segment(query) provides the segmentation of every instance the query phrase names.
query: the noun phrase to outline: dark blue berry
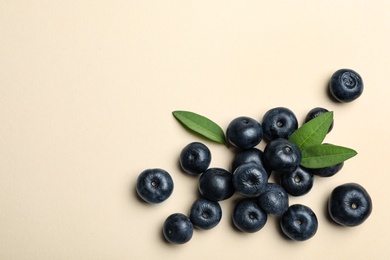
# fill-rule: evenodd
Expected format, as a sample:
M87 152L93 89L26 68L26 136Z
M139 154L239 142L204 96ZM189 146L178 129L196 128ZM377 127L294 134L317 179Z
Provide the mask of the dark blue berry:
M210 200L204 198L200 198L195 200L191 208L190 213L190 219L194 226L199 229L208 230L213 228L220 222L222 215L222 210L220 205L218 202Z
M309 239L315 235L318 229L318 221L316 216L314 212L308 207L304 205L298 204L294 204L289 207L287 211L283 214L280 220L280 225L283 232L286 236L293 240L298 241L304 241Z
M226 133L226 137L228 141L231 145L236 147L240 149L246 149L251 148L257 145L261 142L263 136L263 132L261 124L259 122L252 118L244 116L236 118L230 122L227 128Z
M249 233L253 233L258 231L263 228L267 221L267 215L259 206L255 200L247 198L245 198L238 201L234 208L232 218L234 225L241 231Z
M154 169L148 169L141 172L137 179L136 189L138 194L141 198L147 202L154 204L162 202L169 198L172 193L174 188L174 184L172 178L168 172L162 169L156 168Z
M350 227L357 226L363 223L370 215L372 211L372 201L370 196L364 187L356 183L347 183L338 186L333 190L329 198L328 203L328 210L331 217L335 222L341 225Z
M329 84L329 88L330 92L334 98L338 101L343 103L350 102L356 99L361 96L364 87L362 79L360 75L356 71L349 69L340 69L335 72L331 77Z
M192 175L196 175L200 174L206 170L209 166L211 162L211 153L207 146L202 143L198 142L192 142L183 148L180 154L179 160L181 167L184 171L184 172L188 173Z
M288 208L289 206L289 200L287 192L285 191L283 187L278 184L274 183L268 183L264 191L258 198L258 202L260 207L268 214L278 216L282 215Z
M290 109L283 107L277 107L269 110L265 113L263 117L262 122L263 133L266 140L269 141L280 138L288 139L293 132L298 128L298 122L296 117L294 113Z
M268 143L264 150L264 161L267 166L272 170L279 173L285 173L294 171L299 166L301 162L302 156L300 149L295 145L287 140L282 138L278 138Z
M293 196L301 196L308 193L312 188L313 186L314 181L314 177L312 171L301 166L298 166L295 171L286 173L280 174L280 180L281 186L285 189L287 193Z
M163 234L167 241L173 244L182 244L186 243L192 238L193 234L193 225L190 220L187 216L181 213L175 213L168 216L163 225Z
M255 197L261 194L265 188L268 180L268 175L264 168L259 164L251 162L241 165L234 171L233 176L233 184L235 191L243 196L248 197Z
M224 169L220 168L210 168L200 175L198 185L199 191L201 195L205 198L215 201L219 201L224 200L229 198L233 195L235 191L232 180L233 175L228 171Z

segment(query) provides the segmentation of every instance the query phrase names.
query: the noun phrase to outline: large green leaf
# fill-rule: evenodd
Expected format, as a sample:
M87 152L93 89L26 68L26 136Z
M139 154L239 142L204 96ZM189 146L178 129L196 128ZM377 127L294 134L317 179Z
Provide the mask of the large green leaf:
M224 132L221 127L211 120L201 115L188 111L174 111L172 113L175 118L187 128L213 141L219 143L226 145L226 142Z
M316 117L309 121L304 124L299 128L290 136L289 141L295 144L299 149L303 150L313 145L318 145L322 143L326 135L333 120L333 113L331 110L330 112L326 112Z
M355 150L345 147L328 144L321 144L317 145L313 145L303 150L302 151L302 158L301 165L307 168L322 168L335 165L349 159L358 154Z

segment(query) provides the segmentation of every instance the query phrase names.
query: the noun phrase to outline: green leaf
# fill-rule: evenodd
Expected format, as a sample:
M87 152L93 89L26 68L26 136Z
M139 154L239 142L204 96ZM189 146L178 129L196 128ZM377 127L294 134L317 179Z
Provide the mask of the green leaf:
M355 150L345 147L328 144L320 144L318 145L314 145L302 150L302 157L301 166L308 168L322 168L335 165L344 161L358 154Z
M227 145L225 137L224 132L221 127L216 124L216 123L205 117L196 113L187 111L173 111L172 113L175 118L186 127L191 130L215 142Z
M293 133L288 140L297 146L302 150L303 150L313 145L318 145L322 143L326 135L333 120L333 113L332 111L326 112L318 116L307 122L295 131Z

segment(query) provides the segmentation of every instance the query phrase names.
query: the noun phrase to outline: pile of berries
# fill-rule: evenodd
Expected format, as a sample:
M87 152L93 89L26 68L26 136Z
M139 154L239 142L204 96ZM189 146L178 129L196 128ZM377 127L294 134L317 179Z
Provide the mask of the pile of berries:
M301 196L306 194L312 189L314 176L327 177L333 176L342 169L344 162L328 167L313 169L307 169L300 165L302 156L300 149L288 140L289 136L298 128L297 118L292 111L284 107L276 107L265 113L261 124L251 117L239 117L231 121L226 130L227 141L238 150L234 157L230 171L221 168L209 167L212 157L209 148L201 142L192 142L185 146L180 153L179 159L182 170L187 174L199 176L198 183L199 192L201 196L192 204L189 216L181 213L174 213L167 218L163 226L163 234L170 243L180 244L188 242L192 237L194 228L206 230L213 228L221 221L222 211L219 201L225 200L237 193L242 197L235 206L232 216L233 223L240 231L253 233L258 231L266 224L268 215L280 216L280 226L283 232L290 238L297 241L304 241L314 236L318 228L318 221L315 213L307 206L299 204L289 205L289 196ZM336 188L332 193L329 200L329 212L332 218L339 224L349 226L355 226L364 222L370 214L372 209L371 198L363 187L355 183L348 183ZM169 173L162 169L147 169L140 174L137 180L137 191L140 197L150 203L159 203L164 201L172 194L174 186L172 178ZM319 107L310 110L305 119L305 123L328 110ZM256 147L264 137L267 142L264 152ZM277 182L269 182L270 174L275 174ZM343 202L350 201L348 205Z
M295 241L304 241L314 236L318 228L318 221L316 215L310 207L300 204L289 205L289 196L301 196L306 194L312 189L314 176L325 177L331 177L342 169L344 162L324 168L308 169L301 165L302 154L300 149L289 140L290 135L298 128L298 121L295 115L290 109L283 107L275 107L266 112L263 117L261 123L253 118L242 116L231 121L226 130L226 139L229 145L234 147L238 150L233 159L230 170L210 166L212 156L208 147L200 142L192 142L185 146L180 153L179 160L183 172L190 175L198 176L198 186L200 197L193 202L188 215L181 213L175 213L167 217L162 228L164 236L168 242L175 244L182 244L187 242L192 238L194 228L208 230L217 226L222 217L222 209L219 202L237 194L241 197L235 205L232 215L233 224L241 231L251 233L256 232L263 228L270 214L279 218L281 229L286 236ZM372 201L366 190L360 185L356 183L346 183L335 188L329 196L328 205L329 214L336 223L345 226L356 226L361 224L370 216L372 209ZM167 171L157 168L144 170L138 177L136 187L138 195L144 200L150 203L160 203L169 198L173 191L174 185L173 179ZM306 122L328 111L326 108L316 107L308 112L304 122ZM267 142L263 151L256 147L263 139ZM272 173L275 177L276 182L268 181ZM333 121L328 131L333 129Z

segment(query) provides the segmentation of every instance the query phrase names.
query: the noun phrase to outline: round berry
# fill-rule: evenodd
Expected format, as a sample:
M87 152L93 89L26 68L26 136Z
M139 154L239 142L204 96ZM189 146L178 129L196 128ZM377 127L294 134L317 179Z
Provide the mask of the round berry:
M311 172L312 171L301 166L298 166L295 171L286 173L280 175L280 180L281 186L285 189L287 193L293 196L301 196L308 193L312 188L313 187L314 179L313 173Z
M190 219L193 224L196 228L204 230L208 230L213 228L220 222L222 215L222 210L220 205L218 202L210 200L204 198L200 198L195 200L191 208L190 213Z
M192 175L196 175L200 174L206 170L209 166L211 162L211 153L208 147L202 143L198 142L192 142L183 148L180 154L179 160L181 167L184 171L184 172L188 173Z
M266 186L265 190L258 198L258 202L260 207L268 214L278 216L282 215L288 208L289 206L289 200L287 192L285 191L283 187L278 184L274 183L268 183Z
M229 124L226 131L226 137L229 143L234 146L241 149L246 149L251 148L259 144L263 136L263 132L261 124L253 118L243 116L233 119Z
M235 191L232 180L233 175L228 171L224 169L220 168L210 168L200 175L198 185L199 191L201 195L205 198L215 201L219 201L224 200L229 198L233 195Z
M331 77L329 85L329 89L332 96L338 101L343 103L350 102L356 99L361 96L364 87L362 79L360 75L356 71L349 69L340 69L335 72Z
M182 244L186 243L192 238L193 234L193 225L190 220L187 216L181 213L175 213L168 216L163 225L163 234L167 241L173 244Z
M316 216L314 212L308 207L304 205L300 204L294 204L289 207L287 211L283 214L280 220L280 225L283 232L286 236L293 240L298 241L304 241L309 239L315 235L318 229L318 221Z
M296 117L294 113L290 109L283 107L277 107L269 110L265 113L263 117L262 122L263 133L266 140L269 141L280 138L288 139L293 132L298 128L298 122Z
M335 222L341 225L350 227L357 226L363 223L370 215L372 211L372 201L370 196L364 187L356 183L348 183L341 185L337 186L332 192L329 198L328 203L328 210L331 217Z
M261 194L265 188L268 180L268 176L266 171L260 164L254 163L248 163L241 165L234 171L233 176L233 185L236 191L243 196L248 197L255 197Z
M294 171L299 166L301 162L302 156L300 149L295 145L287 140L282 138L278 138L268 143L264 150L264 160L266 165L272 170L279 173L285 173Z
M245 198L238 201L234 208L232 217L233 223L239 230L249 233L253 233L258 231L263 228L267 221L267 215L258 205L254 199Z
M149 203L155 204L160 203L164 201L169 198L173 191L174 187L173 179L168 172L162 169L156 168L154 169L148 169L141 172L137 179L136 190L139 196L145 201Z

